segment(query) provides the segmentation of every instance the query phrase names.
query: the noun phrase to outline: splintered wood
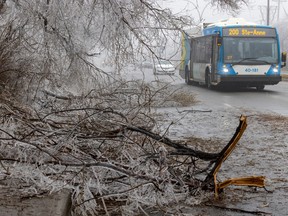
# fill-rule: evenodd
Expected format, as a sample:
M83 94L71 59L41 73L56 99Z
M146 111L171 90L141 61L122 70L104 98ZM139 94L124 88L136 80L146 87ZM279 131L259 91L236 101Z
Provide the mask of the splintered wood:
M216 161L214 168L212 169L213 173L214 184L215 190L215 196L217 199L220 190L230 185L245 186L249 186L262 187L266 186L264 182L265 178L264 176L253 176L236 178L232 178L219 183L217 183L217 174L222 164L229 156L235 148L237 144L245 130L247 126L247 117L242 115L240 118L240 122L238 127L234 135L230 141L224 149L222 150L220 158Z

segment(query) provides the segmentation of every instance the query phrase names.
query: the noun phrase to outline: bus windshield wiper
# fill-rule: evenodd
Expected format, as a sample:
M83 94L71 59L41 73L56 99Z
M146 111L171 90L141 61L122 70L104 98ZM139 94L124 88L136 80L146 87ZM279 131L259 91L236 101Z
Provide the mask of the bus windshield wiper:
M231 64L231 66L237 65L243 62L243 61L250 60L256 60L256 58L245 58L241 59L241 60Z
M239 61L231 64L231 66L237 65L243 62L243 61L250 60L257 61L258 62L262 62L268 64L272 64L272 63L265 60L262 60L258 58L244 58Z

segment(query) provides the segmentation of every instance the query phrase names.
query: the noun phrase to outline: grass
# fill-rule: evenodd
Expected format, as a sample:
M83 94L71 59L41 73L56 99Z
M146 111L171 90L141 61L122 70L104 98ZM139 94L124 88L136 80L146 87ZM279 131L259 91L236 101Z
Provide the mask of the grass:
M287 124L288 122L288 117L286 116L279 115L267 114L259 114L258 117L259 120L263 122L263 121L268 122L273 122L273 123L275 126L280 124L283 123Z
M282 80L287 81L288 81L288 74L281 74L282 78Z
M182 106L187 106L195 104L198 102L196 99L194 94L190 92L189 92L179 91L181 92L177 92L172 95L171 96L171 100L176 102Z

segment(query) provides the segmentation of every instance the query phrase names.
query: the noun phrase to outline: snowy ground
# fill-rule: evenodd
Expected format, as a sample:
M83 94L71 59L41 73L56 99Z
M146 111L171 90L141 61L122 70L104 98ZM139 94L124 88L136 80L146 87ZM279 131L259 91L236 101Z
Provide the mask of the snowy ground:
M177 206L177 209L181 209L182 215L207 215L220 216L249 215L253 214L264 215L288 215L288 209L286 205L288 198L288 160L287 156L288 150L288 116L275 115L275 113L261 113L246 109L234 109L208 106L204 101L190 106L180 107L170 105L155 108L158 120L158 130L173 140L185 140L187 144L199 150L216 153L220 151L229 141L233 135L238 125L240 116L247 115L248 126L236 148L222 166L218 175L218 180L223 181L230 178L250 176L265 176L266 191L264 188L239 187L230 186L221 193L219 199L215 199L212 193L201 206ZM154 76L151 69L146 69L142 72L132 67L122 73L127 79L140 80L157 85L160 82L166 82L170 83L172 88L182 86L177 84L185 82L178 76Z
M225 189L219 201L211 198L213 205L218 206L223 206L229 208L235 208L250 211L258 211L270 213L273 215L288 215L288 210L286 204L288 196L287 178L288 170L288 162L287 158L288 148L288 138L287 134L288 128L288 117L275 116L244 111L248 118L248 126L238 145L232 154L223 165L218 176L220 182L229 178L248 176L266 176L266 189L272 192L270 193L263 189L257 189L245 187L229 187L229 189ZM165 127L173 121L175 124L170 127L169 136L176 138L184 138L188 140L192 137L197 138L197 142L191 144L202 150L217 152L227 144L232 136L239 122L240 113L234 113L229 110L212 110L212 112L188 112L184 117L179 114L175 115L179 110L167 109L162 111L165 117ZM219 213L215 213L215 207L201 209L201 212L209 215L213 211L213 215L235 215L236 211L222 213L224 211L218 209ZM240 215L244 215L243 211Z
M288 117L279 115L255 112L251 110L244 110L238 109L237 111L227 108L225 110L217 108L206 107L204 103L188 107L174 107L158 108L157 112L162 114L159 127L164 131L169 127L168 137L175 139L187 139L191 145L199 149L212 152L218 152L227 144L233 135L239 122L239 118L242 114L248 116L248 126L244 134L233 153L224 163L219 173L218 177L220 181L235 177L254 176L266 176L266 190L262 188L258 189L246 187L232 187L226 188L218 201L213 198L209 199L204 207L193 208L188 207L182 211L189 216L192 213L196 215L250 215L251 213L263 215L288 215L287 201L288 199L288 160L287 156L288 150ZM154 82L159 79L169 82L173 85L184 81L177 76L153 76L151 71L147 70L145 74L136 70L132 73L127 73L128 79L144 79L149 82ZM232 210L227 212L227 208Z

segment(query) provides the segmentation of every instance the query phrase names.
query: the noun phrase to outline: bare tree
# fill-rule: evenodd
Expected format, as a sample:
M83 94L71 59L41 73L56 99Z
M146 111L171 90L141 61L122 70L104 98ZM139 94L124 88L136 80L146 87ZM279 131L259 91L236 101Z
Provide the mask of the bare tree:
M287 52L288 48L288 42L287 40L288 32L286 27L284 27L288 24L287 23L286 19L284 19L274 25L276 26L279 33L280 43L281 49L283 52Z
M229 9L236 10L240 9L242 4L246 4L248 2L244 0L239 1L235 0L212 0L211 2L214 4L216 4L222 8L228 9L229 11Z
M105 51L108 61L104 64L116 65L118 69L125 63L133 61L137 53L144 54L149 52L155 55L157 47L165 44L169 35L167 32L176 31L185 23L187 24L187 20L180 17L174 17L169 10L157 9L154 4L144 1L104 1L100 2L94 1L38 1L34 2L22 0L17 2L11 1L6 2L7 11L1 15L4 17L4 26L10 26L14 31L18 29L20 42L18 50L23 47L22 52L17 52L22 59L28 58L30 68L26 74L30 74L29 86L24 86L33 91L44 85L53 88L64 86L69 86L72 82L76 92L93 88L94 86L87 85L88 80L94 79L93 83L97 83L98 75L102 73L101 66L93 61L93 56L98 53ZM17 74L22 76L22 72ZM22 86L20 91L23 92Z
M192 25L193 18L174 16L169 9L160 9L155 1L130 0L120 1L113 0L105 1L37 1L33 2L25 0L14 1L10 0L2 2L6 9L2 14L2 29L9 25L13 32L18 31L20 43L17 54L25 62L30 65L30 69L25 69L28 80L29 86L24 86L24 90L33 89L32 92L44 86L54 88L64 86L68 86L73 82L73 87L77 87L74 91L78 92L82 90L88 91L91 86L86 83L97 76L101 70L101 65L95 63L92 57L96 54L105 51L108 60L104 64L116 65L118 69L125 64L132 61L138 55L156 55L159 46L165 46L169 37L178 37L179 30L185 25ZM225 5L237 9L239 4L234 1L213 1L214 4ZM89 83L97 83L97 79ZM22 71L17 75L22 76ZM23 86L20 91L23 92Z
M73 190L73 207L72 211L74 215L94 215L104 211L107 215L120 210L124 215L135 211L145 213L154 208L160 211L162 207L178 202L197 203L192 197L199 194L203 180L195 178L209 170L219 157L219 153L210 153L198 151L182 142L172 140L160 134L152 108L161 105L172 99L175 90L167 85L161 83L155 86L141 82L118 79L115 74L102 70L102 62L97 62L99 53L107 54L105 64L116 65L116 70L120 69L123 65L134 61L138 56L153 55L158 58L157 50L159 46L165 46L169 38L174 39L184 25L191 25L193 18L174 16L170 10L159 8L157 1L131 0L112 0L104 1L86 0L63 1L41 0L34 1L26 0L8 0L0 2L0 11L2 18L0 28L0 57L1 65L0 72L2 89L1 93L0 168L5 177L5 185L18 185L23 196L33 196L39 193L45 194L65 188ZM239 1L218 1L211 2L237 10ZM210 178L203 182L211 185Z

